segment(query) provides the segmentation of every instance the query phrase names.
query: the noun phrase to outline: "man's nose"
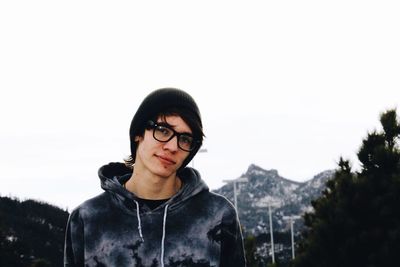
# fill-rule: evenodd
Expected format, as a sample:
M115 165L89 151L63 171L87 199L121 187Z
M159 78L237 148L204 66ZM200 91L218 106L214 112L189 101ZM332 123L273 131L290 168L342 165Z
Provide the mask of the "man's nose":
M177 136L174 136L173 138L164 144L163 148L166 149L171 150L169 151L174 152L178 150L179 149L178 145L178 141Z

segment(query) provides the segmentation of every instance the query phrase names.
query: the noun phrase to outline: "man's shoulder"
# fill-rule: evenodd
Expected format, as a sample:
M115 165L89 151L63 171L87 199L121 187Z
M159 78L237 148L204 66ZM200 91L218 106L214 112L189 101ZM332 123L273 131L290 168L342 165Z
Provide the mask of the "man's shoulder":
M229 209L234 208L234 207L230 200L229 200L224 196L214 192L208 191L206 191L203 197L208 200L208 201L214 205L227 208Z
M86 215L84 214L92 213L97 210L104 209L108 206L110 202L109 195L107 192L103 192L103 193L88 199L75 208L71 213L72 214L81 214L79 215L83 217Z

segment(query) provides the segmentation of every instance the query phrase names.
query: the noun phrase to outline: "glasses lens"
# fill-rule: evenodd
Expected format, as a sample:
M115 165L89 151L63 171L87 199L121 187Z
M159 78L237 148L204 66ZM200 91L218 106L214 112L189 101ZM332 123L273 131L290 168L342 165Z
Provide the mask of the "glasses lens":
M169 140L173 134L174 134L172 130L164 126L158 125L154 128L154 136L156 140L164 142Z
M181 149L187 151L191 151L193 148L193 137L188 135L183 134L179 136L178 144Z

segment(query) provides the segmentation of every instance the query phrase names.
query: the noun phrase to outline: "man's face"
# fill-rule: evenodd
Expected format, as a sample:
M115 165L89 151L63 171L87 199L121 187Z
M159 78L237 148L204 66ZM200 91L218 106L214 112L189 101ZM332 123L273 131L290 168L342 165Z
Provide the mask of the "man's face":
M190 153L181 149L178 147L177 135L167 142L161 142L156 140L153 136L153 129L148 130L145 130L144 135L136 137L139 142L136 153L135 166L139 170L145 172L150 172L151 174L166 178L176 174L176 172L181 166L183 162ZM159 117L155 123L160 124L167 125L178 133L187 133L191 134L192 132L190 128L183 120L180 116L166 116L164 121Z

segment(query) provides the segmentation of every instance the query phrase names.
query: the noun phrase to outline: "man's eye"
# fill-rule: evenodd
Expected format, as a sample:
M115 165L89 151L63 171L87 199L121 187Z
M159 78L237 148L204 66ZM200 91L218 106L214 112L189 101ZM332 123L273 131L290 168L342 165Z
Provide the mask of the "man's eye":
M171 132L172 131L167 128L162 126L158 126L157 129L158 132L166 136L169 136Z
M191 136L181 135L180 140L180 142L184 143L188 145L191 145L193 140L193 138Z

